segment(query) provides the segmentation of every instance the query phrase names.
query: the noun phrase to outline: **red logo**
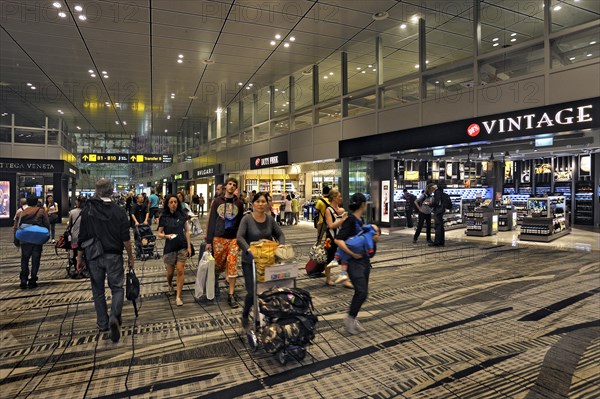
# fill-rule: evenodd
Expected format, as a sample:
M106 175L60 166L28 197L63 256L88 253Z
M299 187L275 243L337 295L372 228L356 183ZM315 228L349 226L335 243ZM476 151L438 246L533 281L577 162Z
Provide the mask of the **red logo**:
M470 137L475 137L479 134L481 130L479 125L475 123L473 123L467 128L467 132Z
M260 158L256 158L255 163L256 166L260 166L261 162Z

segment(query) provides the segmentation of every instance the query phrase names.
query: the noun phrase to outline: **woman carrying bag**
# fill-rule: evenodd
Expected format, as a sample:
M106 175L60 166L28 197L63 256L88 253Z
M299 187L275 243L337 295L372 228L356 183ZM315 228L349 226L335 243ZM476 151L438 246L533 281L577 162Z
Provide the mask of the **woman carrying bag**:
M241 221L237 234L237 241L238 245L242 251L242 267L245 283L247 293L245 299L242 316L242 327L248 328L248 318L250 309L253 303L254 291L254 282L256 277L253 272L252 261L252 257L250 251L250 243L265 240L271 240L274 238L280 244L285 244L285 237L280 227L270 213L269 200L268 194L264 192L258 192L252 199L252 212L244 216Z
M51 243L56 243L55 238L55 224L60 223L59 208L57 203L53 201L53 195L47 195L45 205L44 203L44 208L48 216L50 224Z

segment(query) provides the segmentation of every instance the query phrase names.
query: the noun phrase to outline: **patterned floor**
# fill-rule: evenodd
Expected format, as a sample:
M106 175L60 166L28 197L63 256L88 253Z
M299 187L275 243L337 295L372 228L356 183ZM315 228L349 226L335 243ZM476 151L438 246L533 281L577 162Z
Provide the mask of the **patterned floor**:
M343 330L343 319L353 291L339 287L325 287L323 279L307 279L302 272L297 285L312 292L319 317L318 334L305 359L282 366L272 355L250 351L240 331L240 309L231 310L223 297L218 303L196 303L192 297L197 258L187 266L183 307L175 307L174 297L167 297L162 260L149 260L136 266L142 282L142 303L139 317L135 320L130 302L124 305L123 339L115 345L95 328L95 317L88 280L66 280L63 264L49 244L44 248L39 289L21 291L18 286L19 254L12 245L10 230L0 229L0 277L1 344L0 351L0 397L5 398L287 398L515 398L532 399L573 398L598 398L600 383L600 264L598 252L563 251L535 246L450 241L442 250L411 242L408 235L383 236L371 275L370 296L358 317L369 331L351 337ZM310 226L284 227L288 242L295 244L303 265L315 231ZM242 279L238 279L239 291L244 292Z

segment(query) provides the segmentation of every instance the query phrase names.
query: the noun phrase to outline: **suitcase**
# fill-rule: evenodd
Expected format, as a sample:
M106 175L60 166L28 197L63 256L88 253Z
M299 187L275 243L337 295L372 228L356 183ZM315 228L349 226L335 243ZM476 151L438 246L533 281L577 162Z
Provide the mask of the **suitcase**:
M309 277L320 277L324 276L325 264L319 264L314 261L309 259L305 267L306 272Z

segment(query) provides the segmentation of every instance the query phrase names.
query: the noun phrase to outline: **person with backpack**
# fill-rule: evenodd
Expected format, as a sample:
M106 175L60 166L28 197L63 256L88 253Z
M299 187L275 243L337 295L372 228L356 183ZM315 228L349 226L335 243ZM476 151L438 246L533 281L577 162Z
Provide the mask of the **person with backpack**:
M329 186L323 186L323 195L316 200L315 205L315 209L316 209L313 222L314 222L314 226L317 230L317 240L320 241L322 237L325 232L324 224L326 211L328 206L330 206L330 202L328 198L330 190Z
M403 197L405 200L405 213L407 226L408 228L412 228L413 226L413 222L412 218L413 210L415 206L414 204L417 197L414 195L408 192L408 191L405 187L403 190Z
M43 244L37 244L20 241L21 253L20 289L35 288L38 286L37 281L37 275L40 267ZM38 197L34 195L29 195L26 200L27 207L23 209L19 216L19 220L15 224L15 231L23 224L35 225L50 228L50 222L47 213L42 209L36 206L38 203ZM31 258L31 273L30 275L29 262Z
M418 224L415 233L413 237L413 243L416 244L419 236L422 230L424 224L426 224L426 238L428 243L434 243L431 239L431 219L433 199L433 194L437 187L434 183L428 184L426 188L422 194L417 198L415 202L415 206L419 212L418 219Z
M444 221L443 216L446 210L452 210L452 203L449 195L444 192L442 187L440 187L435 190L433 200L433 213L435 220L435 237L434 242L429 244L431 246L445 246L445 234Z

